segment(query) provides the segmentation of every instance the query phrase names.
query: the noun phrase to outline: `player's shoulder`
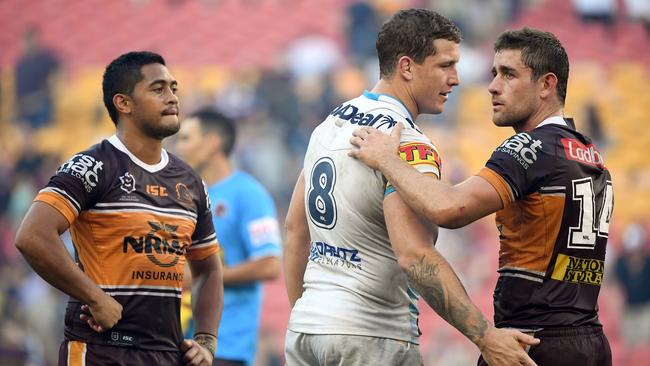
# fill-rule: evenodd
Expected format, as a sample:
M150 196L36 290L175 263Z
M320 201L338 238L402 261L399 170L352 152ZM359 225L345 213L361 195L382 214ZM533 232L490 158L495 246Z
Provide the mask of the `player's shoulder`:
M169 166L180 171L182 174L189 175L194 181L202 184L203 181L200 175L187 163L177 156L172 153L167 152L169 160Z
M84 158L90 160L107 160L112 159L115 154L115 149L107 139L105 139L89 147L84 150L79 151L69 157L69 160L79 160Z
M399 122L408 122L409 127L414 125L406 109L396 98L364 91L362 95L342 103L333 109L328 115L342 121L347 121L352 127L373 127L382 130L388 130L394 128Z
M86 149L76 153L69 157L56 171L55 175L70 175L79 179L82 183L87 191L91 192L102 182L108 179L107 175L112 174L113 170L111 166L115 164L116 155L115 150L107 140L104 140Z

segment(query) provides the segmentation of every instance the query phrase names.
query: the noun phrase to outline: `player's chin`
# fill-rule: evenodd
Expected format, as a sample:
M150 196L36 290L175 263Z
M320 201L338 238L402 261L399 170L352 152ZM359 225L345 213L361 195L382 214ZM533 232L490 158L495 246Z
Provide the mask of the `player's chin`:
M177 116L165 116L161 121L158 128L156 128L156 134L163 138L176 134L180 129L180 124L179 120ZM174 117L176 118L169 118Z
M177 114L163 114L161 119L164 124L171 124L169 123L177 124L179 127L180 125L180 121Z
M433 105L425 111L425 113L430 114L440 114L444 112L444 103L441 103Z
M509 119L499 113L494 113L492 118L494 125L498 126L499 127L506 127L514 125L509 121Z

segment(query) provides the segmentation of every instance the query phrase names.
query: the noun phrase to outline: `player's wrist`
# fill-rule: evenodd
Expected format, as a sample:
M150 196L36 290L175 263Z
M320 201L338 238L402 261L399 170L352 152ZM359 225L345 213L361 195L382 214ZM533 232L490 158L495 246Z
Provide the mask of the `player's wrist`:
M86 299L80 299L83 303L88 305L92 308L96 307L106 301L106 297L110 296L99 287L95 285L95 288L89 289Z
M389 170L396 164L401 164L402 160L399 155L400 154L387 154L381 158L377 160L377 165L378 169L384 173Z
M488 339L491 335L496 329L494 326L490 325L485 331L482 335L479 336L472 340L478 348L480 352L484 352L485 350L488 346Z
M196 332L193 337L194 341L209 352L213 356L215 355L217 343L217 336L210 333L200 332Z

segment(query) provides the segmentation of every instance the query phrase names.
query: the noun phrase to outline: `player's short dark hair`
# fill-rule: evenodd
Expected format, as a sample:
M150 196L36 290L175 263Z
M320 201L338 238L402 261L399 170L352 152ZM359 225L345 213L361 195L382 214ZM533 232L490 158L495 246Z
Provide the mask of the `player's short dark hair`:
M443 39L460 43L462 38L459 29L452 21L436 12L425 9L408 9L399 11L383 24L377 36L376 45L380 69L380 77L389 77L394 73L397 61L401 56L407 56L413 59L416 63L421 64L429 56L434 55L436 51L433 41L437 39Z
M202 108L191 115L191 118L196 118L200 121L201 127L204 132L212 132L217 134L221 137L222 143L222 151L226 156L230 156L234 147L236 138L236 131L234 121L230 118L218 111L212 108Z
M560 102L564 105L566 97L569 72L569 62L567 54L562 44L553 33L538 30L525 27L518 30L508 30L501 34L493 46L496 53L502 50L520 50L523 63L532 70L532 79L536 80L543 75L550 72L556 75L558 80L557 91Z
M118 121L118 112L113 103L113 98L116 93L131 95L136 84L144 79L141 69L143 66L156 63L165 65L165 61L162 56L152 52L144 51L135 51L129 52L120 56L111 62L106 68L103 77L102 87L103 93L103 101L106 108L112 121L117 125Z

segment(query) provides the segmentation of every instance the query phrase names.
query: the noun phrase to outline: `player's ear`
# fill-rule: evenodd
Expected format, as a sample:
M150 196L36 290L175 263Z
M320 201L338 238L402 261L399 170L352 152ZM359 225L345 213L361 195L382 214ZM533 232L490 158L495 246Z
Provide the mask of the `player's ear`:
M128 95L118 93L114 95L112 100L114 105L118 112L125 114L130 114L132 111L132 107L133 103L131 99Z
M398 59L397 64L397 73L403 78L408 81L412 80L413 76L412 69L414 62L410 57L406 56L402 56Z
M540 77L538 81L540 96L543 99L545 99L557 92L557 89L556 89L558 81L557 76L553 73L546 73Z
M205 135L207 141L206 142L210 147L211 148L217 151L222 151L222 140L220 136L218 134L214 133L210 133Z

